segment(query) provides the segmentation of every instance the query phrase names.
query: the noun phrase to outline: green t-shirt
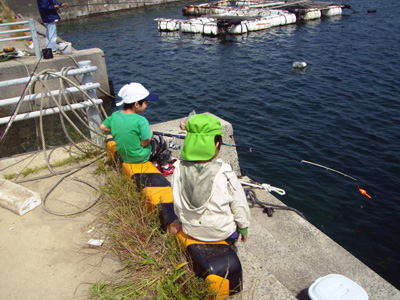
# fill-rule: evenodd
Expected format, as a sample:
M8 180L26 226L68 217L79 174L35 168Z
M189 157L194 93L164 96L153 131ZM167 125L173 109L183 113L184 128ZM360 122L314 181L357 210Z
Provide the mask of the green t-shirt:
M143 163L149 160L151 152L151 145L144 147L141 146L141 140L146 140L152 136L148 120L144 117L135 113L126 114L121 111L116 111L103 122L104 126L111 129L111 133L116 143L116 147L124 162L131 163Z

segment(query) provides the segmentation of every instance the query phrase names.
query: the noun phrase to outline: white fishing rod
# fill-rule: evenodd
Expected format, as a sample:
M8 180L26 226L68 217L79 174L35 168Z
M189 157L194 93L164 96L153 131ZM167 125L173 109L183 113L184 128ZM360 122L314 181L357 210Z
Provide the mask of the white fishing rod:
M296 158L271 152L250 147L242 146L226 143L222 143L222 145L232 147L249 150L247 151L252 152L259 152L263 153L277 156L297 161L301 163L304 163L316 166L330 171L335 172L341 175L349 178L355 181L359 181L356 178L345 173L329 167L319 164L305 160L301 160ZM158 135L164 136L173 137L181 139L185 139L185 136L183 135L174 134L155 131L153 131L153 134Z
M279 154L255 148L243 146L240 146L232 144L226 143L222 143L222 145L241 149L245 149L249 151L250 152L258 152L267 154L281 157L296 161L314 166L325 169L326 170L334 172L343 176L349 178L354 181L358 181L358 179L343 172L311 161L303 160L289 156ZM175 134L153 131L153 134L158 135L177 138L181 139L185 139L184 135ZM364 189L361 189L358 184L358 190L359 190L361 194L366 196L369 198L371 198Z

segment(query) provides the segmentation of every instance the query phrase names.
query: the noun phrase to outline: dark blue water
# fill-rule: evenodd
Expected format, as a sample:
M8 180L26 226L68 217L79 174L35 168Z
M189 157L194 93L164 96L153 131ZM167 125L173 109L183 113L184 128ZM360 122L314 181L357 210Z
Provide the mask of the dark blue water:
M242 173L260 182L268 183L286 190L287 195L279 197L283 202L303 212L308 220L394 285L400 289L400 204L400 96L400 7L397 0L365 1L347 1L357 13L347 9L343 16L276 28L247 35L222 39L189 34L185 35L158 33L155 17L181 18L181 8L188 2L153 8L140 9L130 12L116 13L59 24L59 34L79 49L98 47L104 50L109 74L117 91L126 83L133 81L141 82L152 91L161 95L161 101L151 104L144 114L153 123L183 117L191 111L213 113L233 123L236 144L255 148L299 159L298 161L258 152L238 151ZM356 178L357 182L333 172L302 163L299 160L311 161L339 170ZM292 69L292 61L306 61L309 67L301 71ZM372 200L359 193L357 184L368 192ZM374 8L377 13L366 13Z

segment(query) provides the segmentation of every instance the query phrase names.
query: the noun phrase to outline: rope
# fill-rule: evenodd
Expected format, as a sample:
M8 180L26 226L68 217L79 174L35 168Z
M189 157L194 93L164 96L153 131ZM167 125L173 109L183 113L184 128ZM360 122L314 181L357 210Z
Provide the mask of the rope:
M239 182L243 185L246 185L259 188L263 188L269 192L275 192L280 195L284 195L286 194L284 190L276 187L274 187L269 184L262 183L261 186L259 185L254 184L242 181Z
M99 114L108 117L102 105L98 108L94 101L85 91L81 89L79 85L69 79L65 75L70 68L63 68L60 76L53 70L45 70L37 74L35 73L42 59L41 56L31 74L28 82L25 86L22 94L3 132L0 136L0 148L6 134L9 130L17 115L24 98L28 91L32 94L37 81L41 82L44 91L42 91L40 107L40 118L39 130L41 139L42 149L48 169L52 174L26 180L21 180L17 181L20 174L13 181L18 183L46 178L57 175L65 174L47 193L42 203L43 208L49 213L60 216L68 216L77 214L86 211L96 203L100 197L99 196L87 207L77 212L65 214L54 212L47 208L45 203L48 196L63 180L76 172L100 159L105 153L104 149L91 141L80 131L62 109L62 100L64 100L71 109L71 104L65 92L65 83L69 84L75 87L93 103ZM64 120L65 118L79 134L86 141L97 148L103 149L102 154L97 157L86 164L67 170L56 172L52 167L47 156L46 149L47 149L43 127L43 106L44 94L47 90L51 98L60 111L60 119L63 130L71 144L80 151L87 154L87 152L75 143L70 136L65 126ZM47 85L47 80L51 75L59 77L60 87L60 92L57 100L52 94ZM71 110L85 127L91 132L95 134L99 134L86 124L87 120L81 117L76 110ZM78 178L73 179L84 183L98 191L96 187L89 183ZM115 98L115 97L100 89L102 93ZM70 56L77 66L79 64ZM38 76L44 75L43 79ZM75 77L76 82L80 81ZM72 97L75 103L78 102ZM69 154L72 157L70 148ZM25 65L25 69L29 72ZM36 125L38 123L35 118Z
M51 193L63 180L86 167L95 162L103 156L105 154L101 154L94 159L90 161L84 165L74 169L63 176L52 186L46 194L42 201L42 206L45 211L51 214L59 216L69 216L76 215L83 212L87 211L89 209L97 203L101 196L102 195L99 195L86 207L82 209L80 207L78 211L70 213L62 213L56 212L50 209L46 206L47 200L47 198ZM87 185L91 187L99 193L99 189L90 183L81 179L77 178L72 178L73 180L78 181Z
M251 189L244 189L245 192L247 197L248 201L254 205L257 205L263 208L263 212L267 214L270 217L272 217L275 210L285 210L292 211L296 213L303 218L306 219L304 215L299 211L291 207L290 207L283 205L278 205L264 202L259 200L256 196L255 192Z
M81 213L87 210L97 203L101 196L100 195L86 207L75 212L71 213L62 213L53 211L46 206L47 198L56 187L65 179L69 177L74 180L85 184L97 191L99 191L97 187L86 181L78 178L74 178L70 177L75 173L93 163L105 155L105 151L102 147L92 142L76 125L67 115L62 108L62 102L71 108L71 104L79 103L72 95L68 96L65 92L65 88L73 86L79 90L82 94L86 96L88 100L95 104L94 100L80 87L79 80L75 77L76 83L65 75L71 67L63 68L59 75L56 70L44 70L37 74L35 72L37 65L30 78L9 122L7 130L9 129L14 119L27 92L34 93L36 84L39 82L42 88L40 102L39 131L41 147L47 167L51 174L44 175L29 179L19 179L19 175L15 178L14 182L19 183L47 178L58 175L63 175L46 194L42 202L43 209L49 213L59 216L69 216ZM59 113L61 125L64 132L71 144L69 151L70 156L72 157L71 151L72 147L83 153L88 154L88 151L79 146L71 137L65 125L66 120L83 140L95 147L104 150L96 158L82 165L61 171L56 171L50 163L49 156L46 151L50 148L46 143L44 129L43 114L44 96L48 92L50 101L59 109ZM100 135L90 127L87 123L86 113L81 109L79 110L72 110L73 113L85 128L91 132ZM58 77L59 81L59 94L57 98L53 96L47 82L50 77ZM102 106L94 105L100 115L107 117L107 114ZM3 133L3 138L8 130Z
M66 114L66 113L62 108L62 99L66 102L69 107L71 107L71 103L68 98L64 91L63 84L60 84L60 92L58 101L52 94L51 96L51 91L46 82L48 77L51 75L59 78L66 81L75 87L91 101L94 105L100 115L102 115L102 113L97 106L92 98L77 84L62 74L56 74L56 72L52 70L45 70L36 75L33 82L40 81L45 90L42 94L42 102L43 104L44 93L46 92L50 94L50 98L59 109L61 114L84 140L92 145L97 148L103 148L92 142L85 134L84 135L81 131L75 124ZM71 110L75 115L88 130L93 133L98 135L99 133L95 131L87 125L85 121L79 116L76 110ZM73 143L76 148L85 153L87 152L81 149L74 143ZM44 79L39 77L45 75ZM65 133L66 131L65 126L63 128ZM64 73L68 71L68 69L64 70L64 72ZM63 97L61 100L61 95Z
M98 90L103 93L103 94L107 96L115 99L115 97L116 96L112 95L104 90L100 87L99 86ZM72 55L68 55L69 59L70 57L71 59L76 65L77 66L79 66L78 63ZM103 106L101 106L102 111L103 109L103 113L107 118L107 115L103 108Z
M84 135L70 118L66 114L62 109L62 100L66 101L68 106L71 107L71 103L65 92L65 84L66 82L79 89L94 104L94 100L74 82L65 76L70 68L62 68L61 76L52 70L45 70L36 75L33 81L32 86L38 81L41 83L44 90L41 95L40 120L40 129L42 145L42 148L46 163L49 170L53 176L66 173L66 171L60 172L56 172L50 164L46 150L46 146L43 122L43 116L42 114L43 110L44 96L45 92L49 93L50 97L60 110L60 119L63 130L72 145L80 151L87 154L88 152L77 145L70 136L65 126L64 119L66 119L81 137L95 147L102 148L90 140ZM89 209L100 199L100 195L89 205L85 208L73 213L61 213L53 211L46 206L47 197L62 181L97 160L104 155L104 151L100 156L86 164L74 168L66 174L62 176L52 188L46 194L42 202L42 207L49 213L59 216L69 216L81 213ZM51 96L51 91L47 84L47 81L50 75L59 77L60 85L60 92L57 100L52 94ZM87 129L98 134L90 128L76 111L72 110L75 115ZM74 179L83 183L93 188L98 191L98 189L90 183L75 177ZM96 105L95 106L99 113L101 114ZM40 75L44 75L43 79Z

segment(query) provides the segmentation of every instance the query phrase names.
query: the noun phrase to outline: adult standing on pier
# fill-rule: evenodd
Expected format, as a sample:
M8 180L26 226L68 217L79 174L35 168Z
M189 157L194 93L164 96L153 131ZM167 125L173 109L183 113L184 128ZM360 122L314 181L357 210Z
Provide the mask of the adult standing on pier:
M51 48L53 52L58 51L57 42L57 32L56 23L60 18L58 13L58 9L63 8L68 8L68 4L59 2L54 0L37 0L38 7L42 20L46 27L46 48Z

